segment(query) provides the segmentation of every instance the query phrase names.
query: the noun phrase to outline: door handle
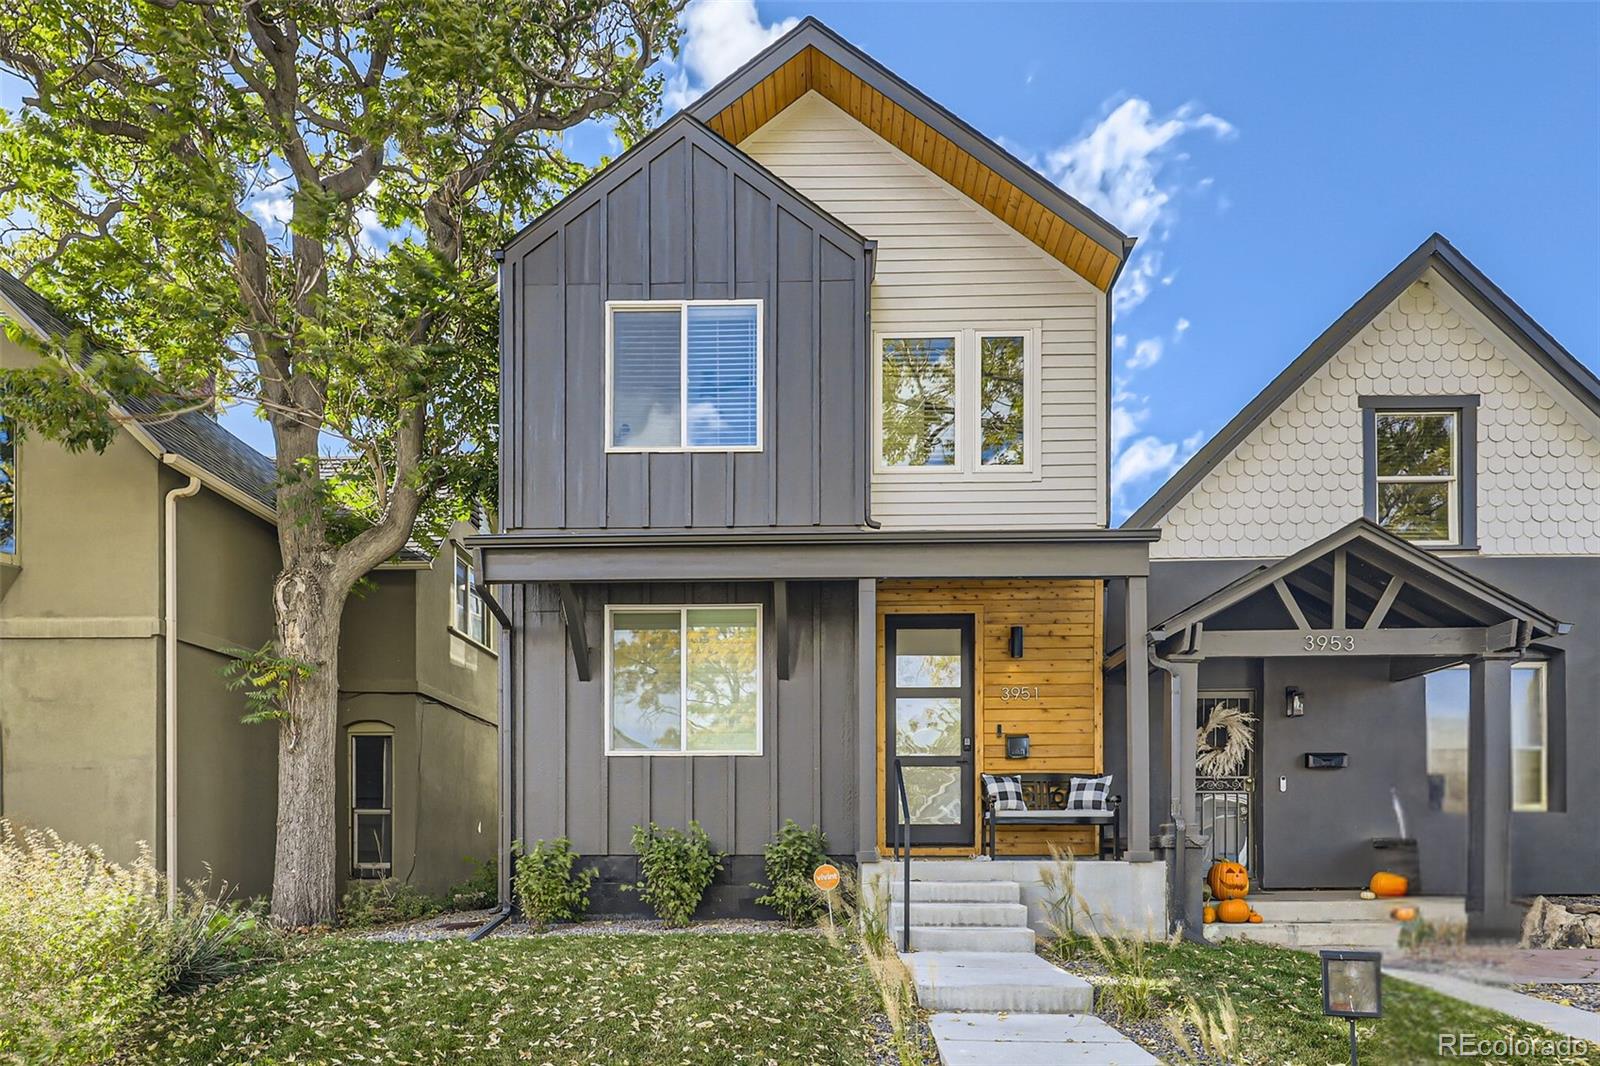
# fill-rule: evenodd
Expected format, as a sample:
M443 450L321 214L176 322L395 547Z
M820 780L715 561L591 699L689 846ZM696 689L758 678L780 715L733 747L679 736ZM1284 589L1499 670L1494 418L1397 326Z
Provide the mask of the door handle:
M972 738L969 736L963 736L963 751L971 751L972 747Z

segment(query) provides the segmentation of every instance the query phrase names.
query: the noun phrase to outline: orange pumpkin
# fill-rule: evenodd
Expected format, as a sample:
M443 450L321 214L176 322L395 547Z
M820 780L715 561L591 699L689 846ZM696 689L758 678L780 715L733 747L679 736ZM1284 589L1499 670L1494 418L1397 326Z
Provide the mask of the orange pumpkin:
M1207 884L1213 897L1218 900L1242 899L1249 894L1249 875L1245 867L1236 862L1226 861L1217 861L1210 869L1207 876Z
M1217 921L1217 907L1208 905L1203 908L1203 921L1208 924L1213 923Z
M1399 922L1409 922L1415 919L1418 914L1417 908L1413 906L1397 906L1391 910L1390 917Z
M1221 922L1232 924L1239 924L1248 922L1252 913L1250 906L1242 899L1235 898L1222 901L1217 907L1217 915Z
M1404 876L1381 870L1373 875L1369 884L1369 888L1377 897L1384 898L1406 896L1409 886L1408 879Z
M1250 914L1248 921L1252 924L1260 924L1264 921L1263 917L1260 913L1252 911Z

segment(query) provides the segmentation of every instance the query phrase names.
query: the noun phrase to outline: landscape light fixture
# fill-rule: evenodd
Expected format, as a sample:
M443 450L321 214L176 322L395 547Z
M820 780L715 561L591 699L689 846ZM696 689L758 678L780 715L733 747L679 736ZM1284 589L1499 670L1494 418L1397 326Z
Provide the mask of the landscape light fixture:
M1349 1019L1351 1066L1358 1066L1356 1019L1379 1018L1382 1010L1381 973L1381 952L1326 950L1320 952L1322 977L1323 1014L1327 1016Z

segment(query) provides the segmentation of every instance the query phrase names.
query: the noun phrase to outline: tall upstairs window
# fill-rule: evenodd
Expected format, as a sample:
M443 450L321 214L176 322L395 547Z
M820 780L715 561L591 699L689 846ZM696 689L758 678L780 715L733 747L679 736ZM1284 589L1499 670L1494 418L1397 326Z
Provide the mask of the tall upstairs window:
M761 448L762 323L760 301L650 301L607 304L607 438L609 451L755 451Z
M391 875L393 868L393 730L382 723L358 723L349 729L351 863L353 876L360 878L383 878Z
M0 416L0 556L16 555L16 449L9 424Z
M1367 516L1395 534L1422 545L1471 547L1475 542L1475 473L1476 397L1363 397L1366 475L1364 492Z
M970 329L881 335L877 341L876 395L878 404L876 466L880 472L919 472L962 476L998 473L1033 473L1037 468L1038 384L1036 330L1030 329Z

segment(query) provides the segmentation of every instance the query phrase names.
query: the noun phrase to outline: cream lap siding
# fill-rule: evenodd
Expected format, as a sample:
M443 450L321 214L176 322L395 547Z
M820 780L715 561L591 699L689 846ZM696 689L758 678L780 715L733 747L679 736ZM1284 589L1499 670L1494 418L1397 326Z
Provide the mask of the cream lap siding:
M988 471L960 476L874 472L871 484L873 517L888 528L1074 528L1105 526L1105 393L1103 296L1091 285L815 92L810 92L741 143L739 147L840 220L879 244L872 296L872 326L875 334L915 333L937 328L1037 327L1040 332L1040 463L1033 474Z
M1152 549L1152 558L1280 558L1363 514L1362 418L1357 399L1363 395L1438 396L1479 395L1477 483L1478 537L1484 555L1600 555L1600 442L1565 404L1577 401L1545 391L1517 358L1508 357L1452 307L1453 292L1435 293L1446 282L1414 283L1248 436L1160 521L1163 537Z

